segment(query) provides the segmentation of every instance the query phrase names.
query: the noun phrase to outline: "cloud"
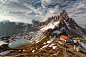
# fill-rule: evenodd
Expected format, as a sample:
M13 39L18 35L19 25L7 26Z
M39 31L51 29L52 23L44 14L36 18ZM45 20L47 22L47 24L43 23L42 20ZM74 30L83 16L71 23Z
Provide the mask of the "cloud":
M85 6L86 4L83 2L86 0L81 0L83 1L75 1L77 2L73 1L69 4L68 3L67 7L62 8L65 9L67 12L69 16L70 17L71 17L79 24L84 24L82 23L86 24L85 22L86 20L85 21L86 18L83 16L86 16L85 14L86 14L85 8L86 10Z
M34 19L41 21L45 21L47 19L52 16L55 16L59 15L62 11L62 10L66 10L69 16L70 17L74 18L75 21L80 24L80 20L81 21L83 21L81 23L86 22L84 21L86 17L86 0L0 0L0 17L1 15L0 20L4 20L4 19L8 20L8 19L12 21L19 21L29 23L31 23L31 20Z

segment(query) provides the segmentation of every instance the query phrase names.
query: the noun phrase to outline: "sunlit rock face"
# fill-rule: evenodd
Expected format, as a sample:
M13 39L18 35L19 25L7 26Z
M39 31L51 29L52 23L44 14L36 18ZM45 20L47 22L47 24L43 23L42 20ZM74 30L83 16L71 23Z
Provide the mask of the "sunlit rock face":
M10 43L9 46L11 48L19 47L20 46L27 45L31 42L30 41L25 39L21 39Z
M68 36L72 38L74 37L84 39L86 39L86 30L81 27L75 22L73 18L68 17L68 16L65 10L63 10L61 14L60 15L60 16L55 17L57 16L51 17L51 20L55 21L53 22L58 22L59 20L59 24L54 27L55 28L50 30L52 31L48 30L51 32L49 32L50 36L55 37L59 37L60 35L64 35ZM61 33L56 33L54 32L58 32L57 31Z

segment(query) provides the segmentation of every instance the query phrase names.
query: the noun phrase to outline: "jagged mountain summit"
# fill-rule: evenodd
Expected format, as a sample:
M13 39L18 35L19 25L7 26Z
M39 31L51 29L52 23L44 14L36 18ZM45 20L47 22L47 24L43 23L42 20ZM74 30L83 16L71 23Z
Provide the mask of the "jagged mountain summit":
M68 36L72 38L76 37L77 38L86 39L86 30L79 26L73 19L73 18L68 17L68 16L65 10L63 10L63 12L59 15L61 16L55 16L52 18L50 18L54 21L52 22L58 22L59 20L59 24L58 24L53 28L55 29L51 29L47 30L49 31L49 35L53 37L59 37L60 35L64 35Z

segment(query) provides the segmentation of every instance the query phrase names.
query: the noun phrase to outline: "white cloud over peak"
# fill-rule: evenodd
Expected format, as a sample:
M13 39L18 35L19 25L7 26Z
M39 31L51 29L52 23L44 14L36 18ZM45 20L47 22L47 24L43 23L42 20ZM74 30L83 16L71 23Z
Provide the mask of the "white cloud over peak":
M41 21L43 21L49 18L50 17L58 15L61 15L59 14L63 11L61 10L66 10L69 16L73 18L78 24L84 24L82 23L86 24L85 22L86 20L85 21L86 17L86 0L0 0L0 14L1 18L0 16L0 21L4 20L17 21L22 22L31 23L31 20L34 19Z

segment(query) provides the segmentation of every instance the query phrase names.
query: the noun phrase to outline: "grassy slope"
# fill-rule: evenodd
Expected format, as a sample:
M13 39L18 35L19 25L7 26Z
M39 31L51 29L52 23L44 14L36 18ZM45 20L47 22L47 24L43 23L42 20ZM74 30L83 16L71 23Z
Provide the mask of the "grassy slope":
M14 56L11 55L11 57L15 56L13 57L42 57L40 56L45 57L85 57L85 54L75 51L74 52L73 46L75 45L68 43L66 43L61 41L57 38L49 38L51 37L47 36L38 43L30 44L26 46L22 46L15 48L12 49L22 49L26 51L24 51L18 55L14 55L16 56L12 55ZM48 43L46 42L51 40L51 39L54 40L50 43ZM40 49L44 46L47 45L49 46L42 48L44 49ZM58 41L62 42L64 44L60 44ZM52 44L54 44L52 47L48 47ZM53 50L53 46L56 46L55 50L54 48ZM36 50L33 52L31 51ZM3 56L6 57L8 56ZM9 47L8 49L10 49ZM41 38L40 37L40 39L41 39ZM44 44L45 43L47 44Z
M46 42L52 38L49 37L44 38L41 42L40 42L36 44L30 44L26 46L22 46L17 48L21 48L25 50L25 51L18 55L16 56L19 57L23 57L21 56L26 57L41 57L39 56L46 57L85 57L84 54L80 53L81 52L74 51L73 47L74 46L69 43L67 43L61 42L64 44L60 44L58 43L59 39L57 38L55 38L51 43L47 43ZM42 47L46 45L48 44L50 44L48 45L54 44L54 46L58 46L54 49L53 48L48 46L42 49L39 49ZM31 51L35 50L34 53ZM42 43L46 43L46 44L44 44ZM70 46L69 47L69 45L70 45ZM37 48L37 49L36 50L36 48Z

